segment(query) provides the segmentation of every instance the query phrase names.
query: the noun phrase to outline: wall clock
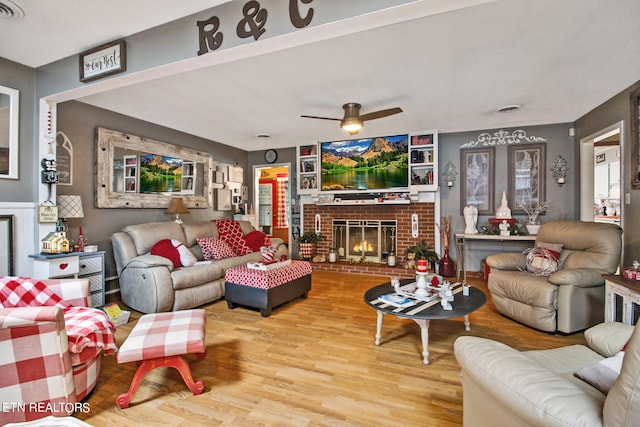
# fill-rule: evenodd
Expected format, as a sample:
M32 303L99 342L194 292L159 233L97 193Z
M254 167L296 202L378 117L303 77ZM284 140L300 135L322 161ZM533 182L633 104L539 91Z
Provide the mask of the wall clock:
M265 150L264 158L267 163L274 163L277 159L277 153L274 149L270 149L266 151Z

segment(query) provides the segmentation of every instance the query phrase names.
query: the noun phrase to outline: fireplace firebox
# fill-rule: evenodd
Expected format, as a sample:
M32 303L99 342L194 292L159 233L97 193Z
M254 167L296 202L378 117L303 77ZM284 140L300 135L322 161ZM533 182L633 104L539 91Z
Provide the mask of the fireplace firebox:
M334 246L338 254L338 259L345 260L363 260L374 263L386 263L389 252L396 252L397 232L397 222L394 220L350 220L334 219L332 222L333 233L332 240Z

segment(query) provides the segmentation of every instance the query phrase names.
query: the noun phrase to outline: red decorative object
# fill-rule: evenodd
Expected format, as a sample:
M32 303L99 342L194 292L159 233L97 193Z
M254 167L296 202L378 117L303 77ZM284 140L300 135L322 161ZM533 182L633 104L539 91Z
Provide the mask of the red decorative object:
M445 248L443 257L441 259L439 265L439 274L444 277L450 277L455 276L455 263L450 257L448 248Z
M425 260L418 260L417 263L417 272L420 273L426 273L427 271L427 261Z
M517 218L489 218L488 222L490 223L492 227L496 227L502 223L502 221L507 221L511 227L517 222Z
M300 243L300 255L302 259L311 259L315 250L315 243Z

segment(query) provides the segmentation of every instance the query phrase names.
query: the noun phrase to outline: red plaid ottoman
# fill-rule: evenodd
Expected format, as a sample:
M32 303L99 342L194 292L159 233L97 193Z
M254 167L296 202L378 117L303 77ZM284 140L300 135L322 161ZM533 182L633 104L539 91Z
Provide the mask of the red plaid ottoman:
M141 362L134 376L128 392L118 396L116 403L121 408L127 408L139 385L146 373L153 369L160 367L172 367L178 370L186 384L194 395L201 394L204 389L204 383L200 381L194 381L188 364L182 356L186 354L196 354L200 360L205 358L206 352L204 339L205 335L206 315L204 310L199 309L172 312L148 314L142 316L118 351L117 356L118 363Z
M292 260L290 264L264 271L260 270L250 269L245 265L238 266L228 269L225 274L225 299L230 309L235 309L238 305L259 309L262 317L269 317L273 308L298 298L306 299L311 288L311 263L303 261Z

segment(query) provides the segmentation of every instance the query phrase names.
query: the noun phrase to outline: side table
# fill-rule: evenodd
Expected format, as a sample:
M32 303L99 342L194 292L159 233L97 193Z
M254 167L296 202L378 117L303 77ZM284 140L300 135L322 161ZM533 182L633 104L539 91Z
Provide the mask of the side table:
M605 322L620 322L635 325L640 315L640 281L627 279L620 276L607 274L603 276L605 280Z
M34 261L33 275L37 278L44 278L48 279L59 278L82 278L89 279L90 283L90 296L92 306L103 306L105 301L104 251L98 251L96 252L75 252L60 254L37 254L29 255Z

